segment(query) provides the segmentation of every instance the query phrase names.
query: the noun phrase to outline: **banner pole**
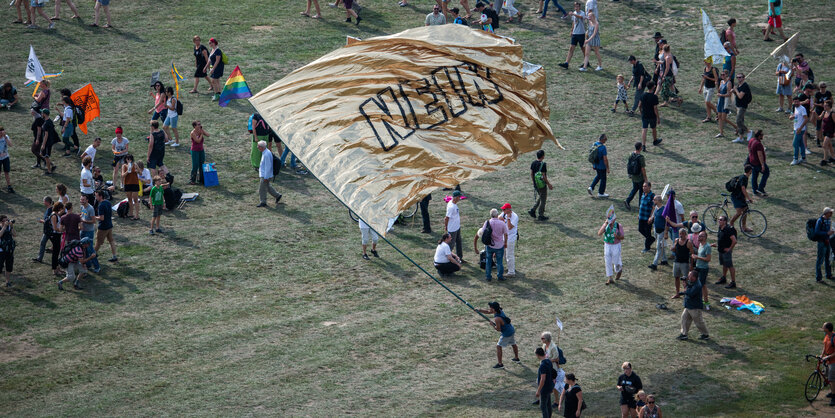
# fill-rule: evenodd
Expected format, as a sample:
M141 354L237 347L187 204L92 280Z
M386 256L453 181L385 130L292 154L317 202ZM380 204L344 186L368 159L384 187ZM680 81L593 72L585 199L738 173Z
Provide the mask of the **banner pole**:
M448 287L402 251L390 241L382 234L380 234L373 228L369 224L369 228L388 244L427 276L456 298L474 312L489 323L493 324L493 321ZM310 167L305 166L314 178L338 201L346 208L350 211L350 208L314 174L310 171ZM282 141L283 146L287 148L291 154L294 154L287 144ZM257 113L257 111L248 100L248 102ZM358 213L357 215L358 218L362 219Z
M770 55L767 57L759 64L753 69L746 74L746 78L755 71L770 58L771 58L771 55Z

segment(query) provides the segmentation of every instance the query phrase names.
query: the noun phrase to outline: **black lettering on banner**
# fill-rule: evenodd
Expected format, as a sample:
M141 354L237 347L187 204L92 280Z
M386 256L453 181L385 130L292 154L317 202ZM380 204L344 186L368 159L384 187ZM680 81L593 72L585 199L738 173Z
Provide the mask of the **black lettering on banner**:
M464 62L458 65L439 67L431 71L429 77L416 80L406 80L399 82L397 86L389 86L362 102L359 109L384 151L389 151L420 129L432 129L464 114L472 107L484 107L501 102L504 98L501 89L491 78L490 69L474 63ZM412 100L418 100L423 106L413 106Z

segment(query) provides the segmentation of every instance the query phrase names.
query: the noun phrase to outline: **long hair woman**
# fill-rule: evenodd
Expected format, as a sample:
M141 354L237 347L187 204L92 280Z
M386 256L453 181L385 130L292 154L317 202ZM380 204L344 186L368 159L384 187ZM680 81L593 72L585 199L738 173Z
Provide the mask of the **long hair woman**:
M132 220L139 220L139 200L138 196L139 188L139 180L138 175L140 171L138 167L134 162L134 158L132 154L127 154L125 161L122 167L122 178L124 182L124 187L129 205L128 217L130 215Z

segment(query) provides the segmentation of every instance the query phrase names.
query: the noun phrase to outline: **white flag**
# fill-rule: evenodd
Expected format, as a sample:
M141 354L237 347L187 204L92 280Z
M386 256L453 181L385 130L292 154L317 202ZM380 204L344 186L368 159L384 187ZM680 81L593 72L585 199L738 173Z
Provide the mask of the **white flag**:
M561 332L563 329L563 324L559 318L557 316L556 319L556 324L557 326L560 330Z
M702 14L702 24L704 35L704 59L711 57L713 64L718 65L723 64L725 57L730 55L725 49L721 41L708 16L704 10L701 10Z
M27 80L33 80L37 82L41 82L44 80L45 72L34 51L33 47L30 44L30 51L26 69L25 76Z

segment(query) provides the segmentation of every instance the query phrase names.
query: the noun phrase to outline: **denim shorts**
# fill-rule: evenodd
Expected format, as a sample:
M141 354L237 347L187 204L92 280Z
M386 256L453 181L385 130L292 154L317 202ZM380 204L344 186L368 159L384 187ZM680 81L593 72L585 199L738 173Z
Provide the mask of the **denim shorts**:
M176 129L178 126L178 117L179 115L175 112L169 111L167 116L164 121L163 126L169 126Z

